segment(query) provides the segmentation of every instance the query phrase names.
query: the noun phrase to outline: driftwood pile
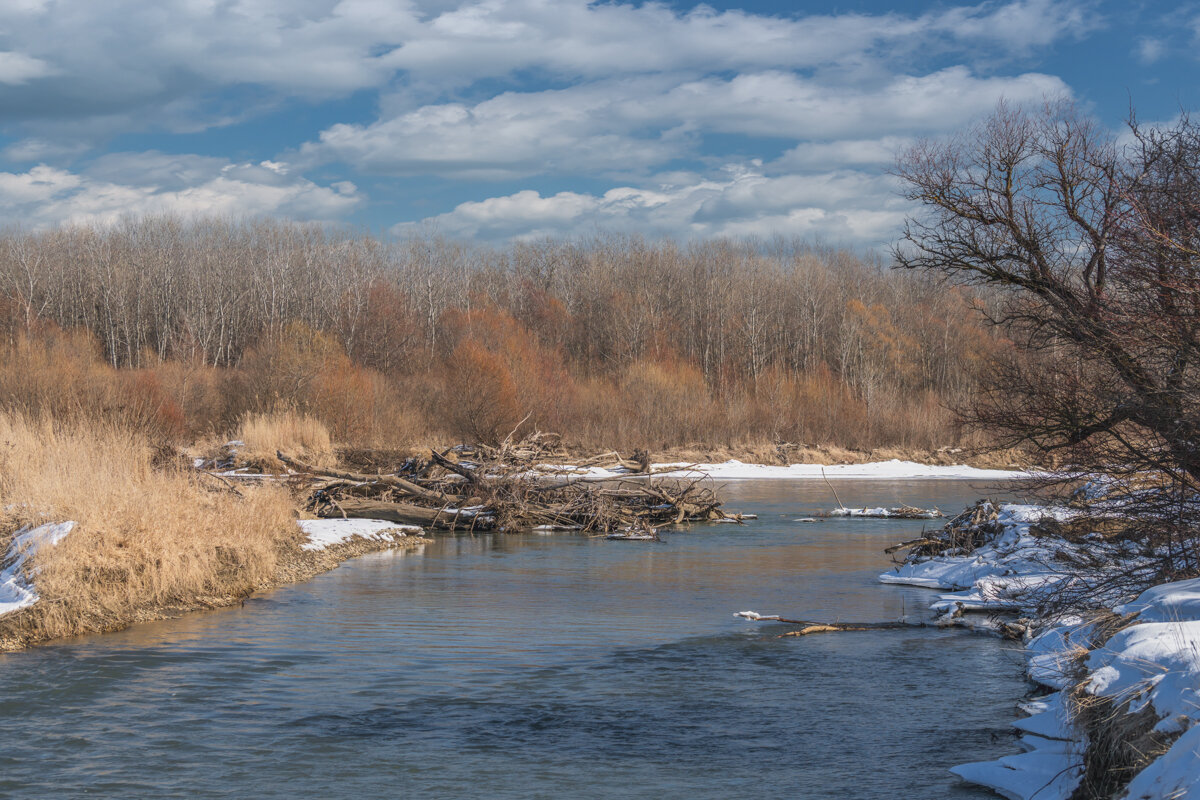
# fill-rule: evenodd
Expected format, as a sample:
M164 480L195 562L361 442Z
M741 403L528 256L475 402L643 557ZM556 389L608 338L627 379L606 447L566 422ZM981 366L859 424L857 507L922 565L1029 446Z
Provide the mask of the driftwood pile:
M885 553L892 554L902 550L909 550L909 557L928 557L944 555L966 555L984 544L1001 532L1002 527L998 521L998 507L990 501L981 500L948 521L939 531L923 532L922 536L885 549Z
M647 456L626 460L612 453L570 466L543 466L549 461L560 463L565 460L552 437L537 433L517 443L506 442L499 447L462 446L441 452L430 451L429 458L411 460L394 473L373 475L316 467L278 453L279 460L311 482L305 508L320 517L374 518L435 529L510 530L537 528L567 529L604 534L623 531L650 532L660 526L699 521L741 521L742 517L724 513L716 493L698 477L653 477ZM620 475L589 475L585 467L600 464L624 470Z

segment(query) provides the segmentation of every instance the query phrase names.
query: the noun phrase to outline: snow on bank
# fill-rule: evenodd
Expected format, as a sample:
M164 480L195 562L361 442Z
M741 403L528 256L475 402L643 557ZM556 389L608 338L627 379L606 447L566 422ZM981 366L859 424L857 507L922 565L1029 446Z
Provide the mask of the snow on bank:
M1121 797L1133 800L1200 800L1200 643L1200 578L1153 586L1131 602L1113 605L1115 614L1136 615L1129 626L1099 643L1094 624L1078 616L1041 621L1043 631L1026 644L1027 672L1031 679L1058 691L1022 706L1031 716L1013 724L1021 733L1022 752L993 761L959 765L952 772L1014 800L1066 800L1081 780L1086 739L1073 724L1066 694L1074 689L1115 703L1123 713L1136 714L1150 708L1157 723L1154 730L1169 734L1182 734L1167 751L1138 774ZM966 610L1030 610L1040 591L1062 580L1079 580L1054 569L1061 556L1069 557L1075 546L1061 540L1031 536L1029 528L1039 517L1067 518L1069 510L1002 505L998 519L1003 529L992 541L969 554L921 559L879 577L881 581L960 591L941 595L932 607L945 612L960 605ZM1111 569L1125 568L1132 562L1128 555L1112 552Z
M40 547L56 545L72 531L76 523L72 521L50 523L31 528L26 527L19 530L0 564L3 568L0 572L0 616L31 606L39 599L32 577L24 567L27 561L35 555Z
M829 479L889 479L960 478L986 480L1001 480L1028 477L1028 473L1020 471L982 469L961 465L949 466L929 465L897 460L860 464L849 464L825 466L812 464L795 464L784 466L748 464L735 459L723 463L694 465L692 469L706 474L715 479L731 480L742 479L822 479L822 474ZM681 468L691 466L677 463L654 465L655 469L676 467Z
M784 479L838 479L906 480L911 479L956 479L1001 480L1028 478L1034 473L1022 471L982 469L962 465L946 466L921 464L914 462L895 460L861 464L822 465L812 464L793 464L787 466L752 464L733 459L718 464L691 464L680 462L653 464L652 469L656 475L694 477L698 474L721 480ZM538 468L560 472L565 477L596 479L625 476L638 477L637 473L619 469L614 470L601 467L576 468L565 465L544 464Z
M422 531L421 527L371 519L320 519L318 520L299 520L298 525L307 534L308 542L300 546L305 550L317 551L326 549L331 546L349 541L353 536L376 541L396 541L410 535L419 535Z
M982 611L1017 610L1036 601L1038 593L1050 588L1064 577L1054 566L1056 560L1076 554L1079 549L1065 542L1052 543L1043 537L1033 537L1030 527L1044 517L1063 521L1072 514L1069 510L1012 504L1000 506L998 520L1003 532L989 543L964 556L942 556L907 562L895 570L878 576L881 582L957 591L939 595L934 610L949 611L960 607L965 610Z

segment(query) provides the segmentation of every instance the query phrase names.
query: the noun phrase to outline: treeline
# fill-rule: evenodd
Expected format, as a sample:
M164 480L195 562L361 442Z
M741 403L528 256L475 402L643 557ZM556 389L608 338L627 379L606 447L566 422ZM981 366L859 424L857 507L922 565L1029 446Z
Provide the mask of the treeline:
M71 409L130 415L174 438L230 430L243 414L286 407L317 415L344 441L382 445L449 437L496 438L528 416L526 426L559 431L581 446L733 445L782 441L864 448L883 446L934 447L958 443L961 435L946 407L969 397L988 354L1005 345L977 323L969 294L838 251L791 241L678 243L612 236L576 241L545 241L492 249L428 238L389 242L354 231L285 222L148 218L107 228L71 227L33 233L14 230L0 235L0 328L6 344L0 387L11 404L63 413Z

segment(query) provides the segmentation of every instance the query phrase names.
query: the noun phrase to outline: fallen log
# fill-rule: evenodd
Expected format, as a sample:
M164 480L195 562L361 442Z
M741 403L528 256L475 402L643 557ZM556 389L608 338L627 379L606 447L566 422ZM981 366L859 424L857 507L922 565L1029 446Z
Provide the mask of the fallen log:
M894 630L918 628L954 628L977 632L995 633L1006 638L1021 639L1027 631L1027 627L1022 620L1011 622L1002 621L992 628L975 625L966 619L960 607L959 612L945 614L931 621L845 622L821 622L789 619L776 615L764 615L751 611L736 612L733 616L757 622L777 622L802 626L799 630L786 632L782 637L803 636L831 632Z
M914 627L921 627L923 623L912 623L899 621L887 622L820 622L789 619L776 615L762 615L752 611L737 612L734 616L752 621L763 621L778 622L802 626L800 630L791 632L784 635L795 636L801 636L824 632L858 631L903 629Z
M456 474L464 478L471 484L479 483L480 477L475 470L464 467L435 450L431 450L431 456L434 463L446 470Z
M921 538L910 540L885 548L884 553L890 555L902 550L923 546L940 546L945 544L939 540L922 537Z
M444 505L452 503L451 498L440 492L423 487L394 475L373 475L312 466L291 458L277 451L277 456L281 462L302 472L362 483L372 482L382 484L419 498Z
M376 519L425 527L434 527L448 522L454 515L439 509L433 509L410 504L351 498L341 498L315 509L317 516L324 518L357 518Z

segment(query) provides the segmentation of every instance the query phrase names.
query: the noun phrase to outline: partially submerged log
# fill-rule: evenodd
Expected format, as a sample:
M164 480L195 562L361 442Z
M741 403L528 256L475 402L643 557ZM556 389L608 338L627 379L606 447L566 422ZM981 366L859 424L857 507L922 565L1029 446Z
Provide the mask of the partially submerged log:
M775 615L763 615L750 611L738 612L735 616L752 621L777 622L802 626L800 630L787 633L786 636L801 636L827 632L882 630L902 629L918 627L922 624L899 621L889 622L820 622L790 619Z
M1021 639L1027 631L1027 626L1021 621L1001 621L991 627L974 624L962 614L945 614L931 621L840 622L822 622L790 619L775 615L764 615L751 611L738 612L733 616L757 622L776 622L801 626L799 630L783 633L782 637L806 636L819 633L872 631L920 628L952 628L997 634L1005 638Z

